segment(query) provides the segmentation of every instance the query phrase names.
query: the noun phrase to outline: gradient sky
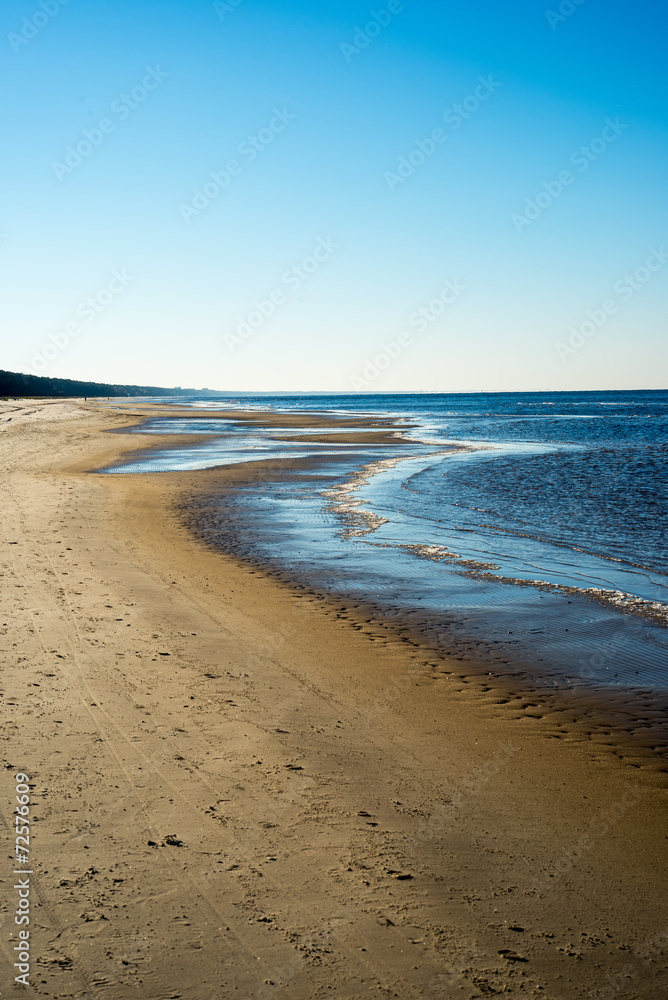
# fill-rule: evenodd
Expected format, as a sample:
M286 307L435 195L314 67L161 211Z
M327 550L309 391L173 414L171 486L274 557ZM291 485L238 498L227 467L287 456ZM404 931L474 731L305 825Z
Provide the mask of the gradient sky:
M1 161L0 251L4 277L0 368L76 379L240 390L515 390L666 387L668 366L667 307L668 245L665 41L668 16L663 3L640 0L632 8L615 0L429 2L425 0L306 2L131 0L5 0L1 13L4 154ZM240 165L227 186L196 214L187 212L195 193L233 159ZM396 181L397 168L437 128L445 138L411 175ZM98 143L67 172L66 149L81 144L86 129ZM429 307L449 282L460 291L448 305ZM239 327L258 301L271 316L254 315L255 329ZM248 137L275 137L250 160ZM573 178L555 198L563 170ZM543 203L522 223L539 191ZM453 108L468 100L466 121Z

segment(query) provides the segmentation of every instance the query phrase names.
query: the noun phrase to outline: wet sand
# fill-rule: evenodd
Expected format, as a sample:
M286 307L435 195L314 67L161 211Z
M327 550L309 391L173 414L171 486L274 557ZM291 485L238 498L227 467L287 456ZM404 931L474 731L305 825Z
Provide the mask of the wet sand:
M544 996L558 1000L594 996L664 1000L668 943L665 816L666 764L647 743L604 719L593 726L576 700L543 705L502 678L486 677L477 664L437 655L429 643L339 602L316 596L198 542L185 522L193 497L244 476L262 477L262 463L211 472L122 476L90 474L134 449L156 446L155 437L119 433L152 405L0 405L3 532L2 592L4 823L13 826L13 776L19 769L32 777L31 997L306 998ZM15 901L10 839L3 882L3 991L10 989ZM318 426L294 414L289 426ZM338 436L346 422L328 422Z

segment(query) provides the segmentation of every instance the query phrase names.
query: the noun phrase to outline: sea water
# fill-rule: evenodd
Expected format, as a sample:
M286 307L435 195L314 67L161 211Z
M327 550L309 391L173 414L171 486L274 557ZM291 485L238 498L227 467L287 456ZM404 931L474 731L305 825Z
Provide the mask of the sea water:
M668 553L664 541L668 515L668 391L619 392L232 396L207 400L178 400L197 414L187 421L153 420L142 429L157 433L198 433L207 437L191 447L154 451L110 472L193 469L271 458L290 461L293 472L236 488L233 499L210 497L202 528L208 540L273 566L316 589L369 603L388 616L406 614L433 640L506 663L529 663L596 683L668 688ZM207 411L235 407L246 410L313 413L366 419L391 418L402 446L358 444L330 444L307 440L315 432L231 421L207 420Z

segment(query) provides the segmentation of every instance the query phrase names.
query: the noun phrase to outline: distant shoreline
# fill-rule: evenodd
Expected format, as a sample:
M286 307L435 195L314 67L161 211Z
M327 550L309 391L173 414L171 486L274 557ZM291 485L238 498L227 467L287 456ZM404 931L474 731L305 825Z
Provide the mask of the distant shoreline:
M252 396L279 397L299 396L332 397L408 396L517 395L557 395L582 392L596 393L655 392L665 392L664 388L649 389L641 388L568 390L552 389L518 390L483 389L475 390L363 390L359 391L343 390L263 390L259 391L243 390L221 390L147 386L128 384L116 384L58 378L0 370L0 399L122 398L131 399L137 398L184 397L199 399L224 399L232 397L242 398Z
M59 398L83 398L117 397L124 398L147 397L163 397L189 395L196 398L200 396L213 397L219 394L209 389L197 390L178 387L167 388L133 385L125 385L91 382L49 377L4 371L0 371L0 399L40 398L44 399Z

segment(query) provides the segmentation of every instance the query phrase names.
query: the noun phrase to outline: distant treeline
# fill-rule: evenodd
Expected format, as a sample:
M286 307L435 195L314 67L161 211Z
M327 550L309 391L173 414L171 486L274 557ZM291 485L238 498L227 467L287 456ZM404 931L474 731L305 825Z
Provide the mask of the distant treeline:
M116 385L36 376L10 372L0 371L0 397L114 397L141 396L146 397L191 395L202 396L219 395L215 391L204 389L200 390L130 385Z

